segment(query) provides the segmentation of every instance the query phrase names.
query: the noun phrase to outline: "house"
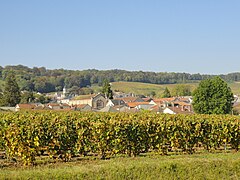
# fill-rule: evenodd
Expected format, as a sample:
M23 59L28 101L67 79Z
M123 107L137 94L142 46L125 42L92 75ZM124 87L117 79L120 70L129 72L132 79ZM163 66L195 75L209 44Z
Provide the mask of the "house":
M69 104L70 99L62 99L56 102L64 104Z
M165 107L163 110L163 113L166 114L177 114L173 109L169 107Z
M47 107L51 109L52 110L60 110L61 108L60 104L56 103L50 103L46 105L48 106Z
M120 98L121 101L122 99L125 103L134 102L143 102L145 101L141 98L137 97L123 97L125 98Z
M163 109L163 113L168 114L193 114L193 112L191 111L185 111L180 107L167 107Z
M50 103L46 106L52 110L69 110L72 108L67 104L62 104L54 103Z
M140 104L138 105L134 108L141 110L150 110L152 106L153 107L155 105L149 104Z
M157 105L162 108L165 109L163 108L170 107L177 107L181 108L181 111L187 111L192 112L192 104L191 104L192 102L191 97L172 97L170 98L166 98L154 99L149 103L152 104Z
M77 111L91 111L92 109L90 105L86 104L81 104L74 106L74 109Z
M107 100L103 94L97 94L96 96L92 97L91 101L92 100L91 104L92 102L92 108L95 109L101 109L105 107L106 107L107 101Z
M191 104L193 100L192 101L192 96L183 96L181 97L177 97L176 100L179 101L189 103Z
M139 107L143 107L143 105L147 105L154 106L151 104L148 103L150 102L129 102L128 104L127 102L127 106L131 108L135 108L142 109Z
M74 106L74 105L87 104L93 108L91 109L95 109L99 110L105 107L106 107L107 101L107 100L103 94L99 93L99 94L95 95L97 94L86 95L82 95L78 97L76 98L78 99L71 100L69 101L69 105Z
M154 111L163 112L163 113L172 114L193 114L192 101L192 97L190 96L186 96L182 97L176 97L166 98L154 99L149 103L158 106L158 108L156 107L154 107Z
M38 105L34 104L17 104L15 108L15 111L26 110L32 110Z
M60 105L61 109L70 109L71 108L68 104L64 103L63 103L61 104Z
M130 108L126 106L122 106L120 107L112 107L115 108L118 112L131 113L135 113L141 111L139 109L135 108Z
M157 105L152 105L154 106L151 106L149 110L153 112L159 113L163 113L163 109Z
M51 108L50 108L46 105L41 104L37 106L33 109L36 110L51 110Z
M81 95L77 97L74 99L69 100L68 103L71 107L72 106L83 104L87 104L91 106L92 106L92 98L97 95L93 94L89 94L91 95Z
M88 95L81 95L76 97L76 98L69 100L68 104L72 106L82 104L87 104L92 107L92 99L97 95L95 94L90 94Z
M98 111L100 112L120 112L118 111L114 108L111 106L107 106L102 109Z
M153 99L149 97L145 97L147 98L141 98L146 102L151 102Z
M107 106L112 106L125 105L126 103L121 99L109 99L106 105Z
M189 103L178 101L174 102L172 102L172 106L175 107L181 108L182 111L187 111L191 112L192 110L193 109L191 104Z
M125 105L121 105L113 106L113 108L117 110L119 112L125 112L129 110L131 108L127 107L126 103Z
M140 111L139 109L135 108L130 108L132 109L128 109L128 110L124 112L131 113L136 113Z
M168 106L170 104L175 101L176 98L174 97L170 98L166 98L154 99L150 101L150 104L158 105L159 107L163 107L163 108Z

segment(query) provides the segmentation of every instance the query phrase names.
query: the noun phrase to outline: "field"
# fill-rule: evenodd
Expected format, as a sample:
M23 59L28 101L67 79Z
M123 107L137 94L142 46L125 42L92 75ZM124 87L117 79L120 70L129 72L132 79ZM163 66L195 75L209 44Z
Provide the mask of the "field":
M117 90L122 91L127 93L131 92L135 94L142 94L146 95L150 94L153 90L156 94L156 96L160 96L163 92L166 87L171 91L175 88L177 84L165 84L163 85L146 83L132 82L113 82L112 84L112 88L113 90ZM191 91L195 89L197 87L197 83L191 83L189 84L185 84L183 85L187 85L190 87Z
M231 83L228 83L229 87L231 88L233 93L239 95L240 95L240 82L235 82Z
M187 179L191 180L192 179L196 180L201 179L228 179L237 180L240 176L240 153L216 153L218 154L202 153L204 154L186 155L173 155L167 156L153 155L149 154L149 155L132 158L120 157L111 158L110 160L88 159L82 159L78 161L73 161L66 163L55 162L50 164L44 165L44 163L38 165L34 167L10 167L0 168L0 179L112 179L137 179L141 180L150 179Z
M130 93L147 95L151 93L153 90L156 94L156 97L160 97L166 87L171 91L179 84L161 84L163 85L146 83L134 82L112 82L112 90L118 90L126 93ZM232 90L234 94L240 94L240 83L238 82L233 82L235 83L230 83L228 84L229 86ZM191 92L198 86L198 83L187 83L182 85L184 85L190 86ZM96 86L92 87L96 90L99 90L100 88Z

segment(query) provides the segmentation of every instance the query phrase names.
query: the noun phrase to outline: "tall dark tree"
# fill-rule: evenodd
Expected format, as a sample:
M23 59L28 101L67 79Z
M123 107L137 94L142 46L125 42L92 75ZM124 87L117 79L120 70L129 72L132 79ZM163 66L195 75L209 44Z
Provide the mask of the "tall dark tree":
M9 71L9 72L6 78L4 90L3 95L4 99L3 97L4 105L7 106L14 106L20 102L21 98L20 90L18 84L17 84L15 75L13 71Z
M193 93L193 107L195 112L201 114L227 114L231 113L232 109L232 103L234 99L233 94L231 90L228 86L226 82L224 81L219 77L214 77L214 78L201 81L198 87Z
M111 86L109 82L110 81L104 80L102 88L102 92L105 96L107 98L112 99L113 97L113 93L111 89Z
M0 89L0 106L3 106L4 104L3 94L2 93Z
M164 90L163 94L162 95L163 98L167 98L171 97L171 94L168 88L166 87Z

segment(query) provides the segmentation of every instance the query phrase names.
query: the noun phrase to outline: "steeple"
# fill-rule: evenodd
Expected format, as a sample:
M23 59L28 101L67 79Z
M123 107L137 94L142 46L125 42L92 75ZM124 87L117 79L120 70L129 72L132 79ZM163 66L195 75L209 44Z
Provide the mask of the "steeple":
M60 96L63 98L65 98L67 93L67 90L65 86L64 86L62 95Z
M64 97L65 96L67 92L67 90L65 86L64 85L63 92Z

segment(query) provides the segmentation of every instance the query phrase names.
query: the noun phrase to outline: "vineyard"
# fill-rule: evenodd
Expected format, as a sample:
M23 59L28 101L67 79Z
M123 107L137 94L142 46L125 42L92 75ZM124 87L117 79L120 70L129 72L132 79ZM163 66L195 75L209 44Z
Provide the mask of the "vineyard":
M141 153L152 152L156 152L166 156L169 153L179 152L192 154L199 150L216 151L214 150L223 151L228 149L238 151L240 139L239 117L227 115L169 115L149 113L140 113L136 114L126 113L105 113L53 112L20 112L16 113L0 113L0 150L4 152L7 159L13 159L25 165L34 165L38 157L45 156L56 159L61 159L68 162L72 157L94 155L104 159L117 155L125 154L129 156L137 156Z

